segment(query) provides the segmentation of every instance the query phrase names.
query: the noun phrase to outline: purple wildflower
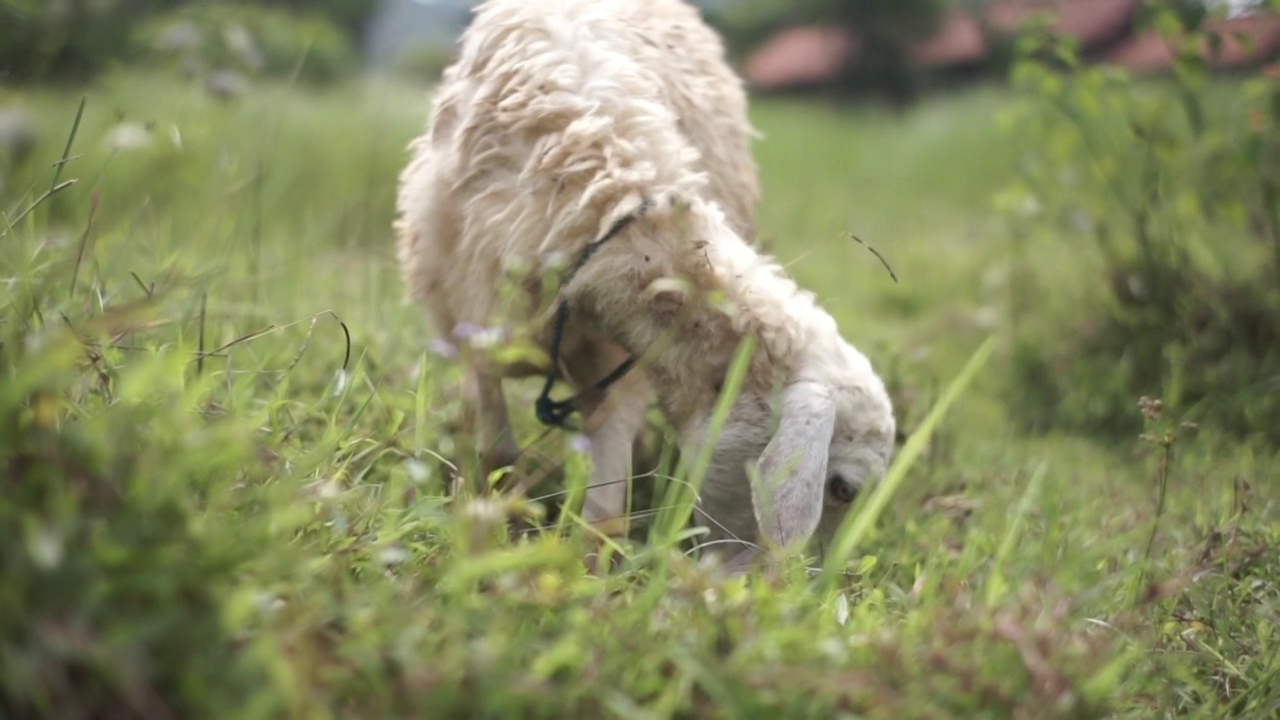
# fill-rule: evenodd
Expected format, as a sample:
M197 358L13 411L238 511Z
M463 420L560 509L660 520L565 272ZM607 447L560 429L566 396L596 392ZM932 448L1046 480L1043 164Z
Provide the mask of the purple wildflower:
M457 347L443 338L433 338L427 344L427 348L438 356L451 360L456 358L458 354Z

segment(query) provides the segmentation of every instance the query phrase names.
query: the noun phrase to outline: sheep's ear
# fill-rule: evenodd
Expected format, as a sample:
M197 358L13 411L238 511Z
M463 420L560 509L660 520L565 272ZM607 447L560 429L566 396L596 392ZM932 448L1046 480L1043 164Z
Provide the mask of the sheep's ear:
M781 418L778 429L760 457L758 481L752 483L753 508L764 540L780 548L806 542L816 529L822 512L830 443L834 431L835 406L826 388L814 382L796 382L783 390Z
M655 280L646 287L644 295L650 302L653 309L659 313L667 321L672 321L684 306L689 294L689 284L685 281L672 277L664 277Z

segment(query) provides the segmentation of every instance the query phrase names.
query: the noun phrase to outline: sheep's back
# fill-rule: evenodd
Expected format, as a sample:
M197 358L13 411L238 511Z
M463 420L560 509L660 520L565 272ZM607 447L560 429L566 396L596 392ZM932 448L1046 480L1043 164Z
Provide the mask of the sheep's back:
M719 39L687 4L673 0L639 3L610 0L493 1L483 4L462 38L459 59L445 72L425 135L417 144L403 183L402 206L418 203L406 193L435 193L450 209L449 232L419 238L416 262L424 283L442 287L460 314L492 314L492 282L510 262L535 267L549 257L577 255L621 209L636 206L640 198L666 192L705 196L721 205L733 226L749 238L754 232L754 209L758 195L741 84L724 63Z

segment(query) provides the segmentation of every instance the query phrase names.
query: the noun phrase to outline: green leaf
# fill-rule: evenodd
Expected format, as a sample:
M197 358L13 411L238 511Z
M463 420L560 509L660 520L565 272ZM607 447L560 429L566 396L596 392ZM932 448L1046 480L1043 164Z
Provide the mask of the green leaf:
M866 555L861 558L857 573L863 577L876 567L878 560L875 555Z
M1172 40L1178 38L1181 34L1183 30L1183 25L1177 14L1168 11L1164 11L1157 14L1152 24L1155 30L1166 40Z

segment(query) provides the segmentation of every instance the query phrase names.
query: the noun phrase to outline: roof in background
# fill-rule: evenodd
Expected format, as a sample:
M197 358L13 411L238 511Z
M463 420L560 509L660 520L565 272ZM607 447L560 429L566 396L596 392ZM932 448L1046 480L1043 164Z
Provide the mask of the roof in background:
M747 58L742 71L747 82L752 86L763 89L781 89L821 84L835 77L851 55L857 52L858 44L852 33L841 27L799 26L782 30L767 40Z
M1239 69L1257 66L1280 56L1280 15L1257 14L1222 20L1206 21L1205 29L1217 32L1222 41L1219 53L1211 57L1206 43L1200 50L1211 66L1220 69ZM1146 32L1129 39L1108 53L1105 60L1136 72L1154 72L1166 70L1173 65L1173 54L1163 38L1154 32ZM1238 35L1247 38L1248 46L1240 41Z
M982 62L987 56L992 38L1011 37L1039 15L1047 14L1051 31L1077 40L1087 58L1118 64L1139 72L1166 70L1173 61L1161 38L1152 32L1134 36L1134 20L1144 0L997 0L974 14L956 10L946 14L931 37L909 45L912 59L920 66L930 68L957 67ZM859 52L857 34L841 27L799 26L782 30L768 39L749 55L742 70L747 83L756 89L773 90L819 85L834 80L844 65ZM1207 22L1207 27L1222 33L1221 54L1209 62L1218 69L1248 68L1280 57L1280 15L1260 11L1242 15L1240 6L1231 7L1231 18ZM1247 43L1240 43L1236 35L1247 37Z
M1048 14L1052 17L1051 28L1054 33L1076 39L1086 51L1098 50L1125 37L1131 30L1134 17L1143 4L1143 0L1000 0L985 6L982 19L998 34L1008 36L1016 33L1038 15Z
M944 15L935 31L929 38L911 44L909 49L913 62L926 67L945 67L978 63L986 57L988 50L987 40L980 22L971 14L961 11L952 11Z

